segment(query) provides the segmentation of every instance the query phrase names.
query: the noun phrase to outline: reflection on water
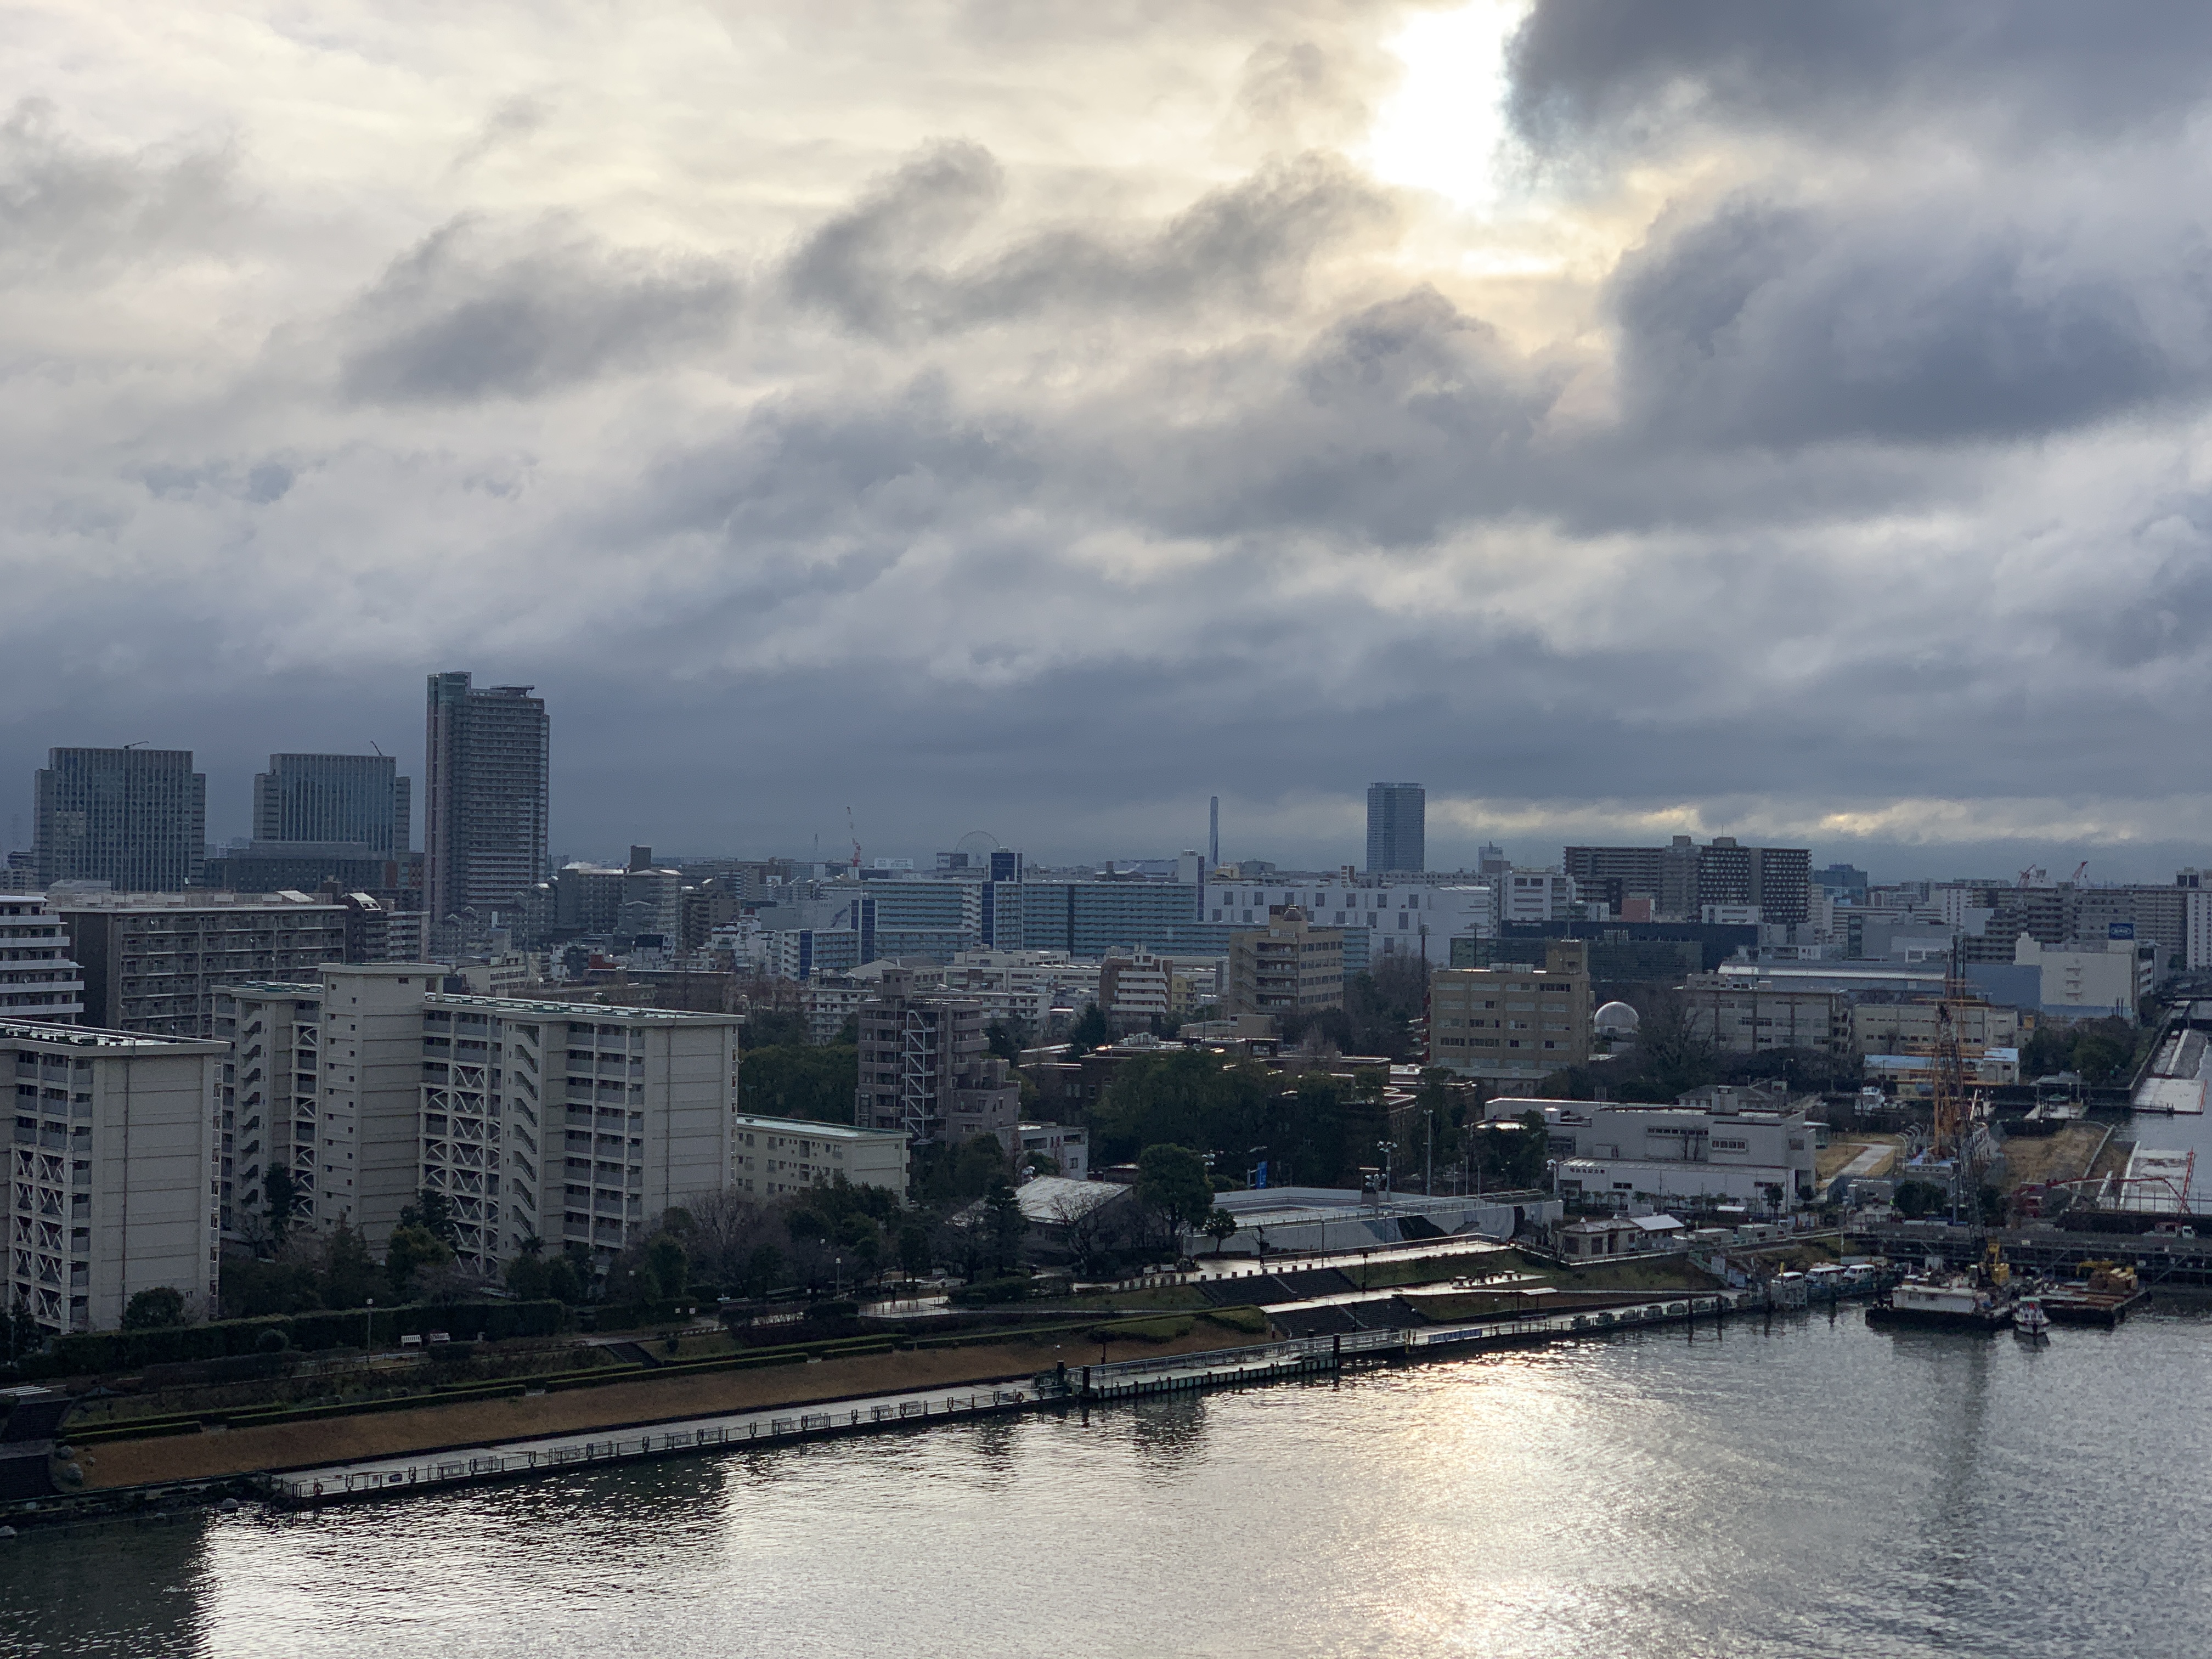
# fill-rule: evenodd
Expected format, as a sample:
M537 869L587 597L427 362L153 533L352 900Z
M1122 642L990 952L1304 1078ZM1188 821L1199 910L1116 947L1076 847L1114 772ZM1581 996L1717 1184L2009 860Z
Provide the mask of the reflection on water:
M586 1652L666 1656L1226 1655L1713 1656L2197 1655L2212 1651L2212 1611L2193 1584L2212 1533L2202 1484L2212 1444L2195 1395L2212 1347L2212 1320L2154 1313L2114 1334L2066 1331L2040 1350L2005 1340L1871 1334L1855 1312L1686 1335L1676 1330L1273 1389L705 1459L305 1516L234 1516L161 1528L23 1539L0 1547L0 1651L52 1655L493 1656Z

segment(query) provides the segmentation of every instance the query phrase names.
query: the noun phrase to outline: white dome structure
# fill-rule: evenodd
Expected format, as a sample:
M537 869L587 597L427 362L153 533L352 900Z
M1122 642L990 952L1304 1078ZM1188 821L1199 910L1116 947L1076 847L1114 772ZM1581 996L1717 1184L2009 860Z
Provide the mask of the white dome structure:
M1633 1006L1614 1000L1596 1009L1593 1020L1594 1028L1598 1033L1613 1036L1633 1036L1638 1028L1641 1019Z

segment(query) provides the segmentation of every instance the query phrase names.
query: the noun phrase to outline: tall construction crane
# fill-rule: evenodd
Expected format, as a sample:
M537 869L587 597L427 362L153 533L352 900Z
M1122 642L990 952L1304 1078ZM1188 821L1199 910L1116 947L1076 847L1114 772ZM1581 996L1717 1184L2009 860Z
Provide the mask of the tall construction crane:
M853 808L848 805L847 810L852 848L851 868L854 879L860 880L862 861L862 848L857 836L857 830Z
M1936 1158L1950 1158L1954 1171L1954 1221L1957 1222L1970 1204L1979 1208L1972 1160L1975 1102L1967 1085L1960 1026L1966 1001L1970 994L1962 972L1960 945L1954 940L1948 967L1943 995L1936 1008L1935 1053L1932 1073L1932 1153Z

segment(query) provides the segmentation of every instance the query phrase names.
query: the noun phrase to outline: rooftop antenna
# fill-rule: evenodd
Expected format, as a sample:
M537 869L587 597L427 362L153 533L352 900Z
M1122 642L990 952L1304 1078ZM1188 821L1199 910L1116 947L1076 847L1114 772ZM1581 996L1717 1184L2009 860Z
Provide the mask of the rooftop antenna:
M371 744L372 749L378 757L383 757L380 747L373 738Z

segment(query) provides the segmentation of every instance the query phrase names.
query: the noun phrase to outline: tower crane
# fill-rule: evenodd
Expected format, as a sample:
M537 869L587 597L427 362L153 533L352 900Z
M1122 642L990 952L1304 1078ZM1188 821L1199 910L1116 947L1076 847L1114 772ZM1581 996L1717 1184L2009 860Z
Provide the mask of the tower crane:
M854 880L860 880L862 860L862 848L857 836L857 830L853 808L848 805L847 810L852 848L851 868Z

